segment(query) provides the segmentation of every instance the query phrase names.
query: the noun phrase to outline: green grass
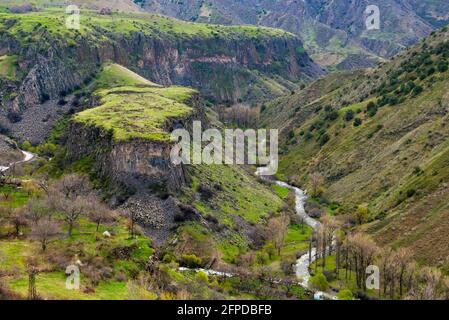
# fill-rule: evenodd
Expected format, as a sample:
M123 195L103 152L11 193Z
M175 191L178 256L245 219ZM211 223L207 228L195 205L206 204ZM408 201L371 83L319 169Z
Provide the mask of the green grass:
M66 37L66 41L71 42L76 35L93 36L98 41L105 41L106 37L96 31L100 28L106 32L112 32L117 34L128 35L134 32L141 32L146 35L157 37L186 38L226 38L231 39L246 38L259 39L273 37L294 37L294 35L281 30L263 27L249 26L225 26L201 24L182 21L153 14L145 13L118 12L108 16L100 15L95 11L91 11L84 9L80 17L80 30L70 30L65 27L65 21L66 15L64 10L60 8L47 8L38 12L34 12L25 14L13 14L0 11L0 29L2 20L11 19L17 20L16 24L8 29L9 33L16 35L22 34L21 39L27 42L27 36L32 37L36 36L36 26L46 29L52 34Z
M223 233L214 234L214 241L224 260L232 264L239 255L248 251L248 244L246 238L240 234L241 231L235 230L236 220L242 219L248 223L263 223L265 218L271 214L276 214L281 210L283 202L270 187L262 184L257 181L253 174L247 172L237 166L215 165L201 165L197 166L192 166L188 168L191 179L191 188L183 190L183 194L178 197L185 203L188 203L194 206L205 216L209 215L215 217L221 225L227 226L227 231ZM197 198L200 186L210 188L213 192L213 196L207 200Z
M97 89L110 89L116 87L132 86L149 87L160 87L160 86L144 78L137 74L122 66L117 64L109 63L104 66L102 70L96 78L95 83Z
M4 77L5 78L10 79L14 79L16 78L18 65L17 64L17 56L13 56L3 55L5 56L0 56L0 78Z
M276 185L272 185L274 186L272 187L281 199L286 199L290 191L288 188Z
M36 287L38 295L46 299L69 300L113 300L136 299L147 299L152 300L158 297L153 293L145 291L129 282L107 281L103 281L95 288L95 292L91 293L83 292L83 277L80 278L80 290L70 290L66 288L66 282L67 276L62 272L50 272L37 275L36 280ZM10 288L24 297L26 297L28 288L28 277L23 277L18 279L14 279L9 282Z
M303 226L299 225L291 225L288 230L285 240L284 246L281 251L281 256L288 256L295 255L296 252L308 249L309 245L309 239L311 235L312 229L306 225Z
M164 88L156 85L125 68L115 64L105 66L97 77L96 82L99 88L95 93L101 101L99 106L79 113L74 117L74 121L103 128L104 130L113 132L114 141L125 141L137 138L161 141L169 141L170 136L164 127L169 120L187 117L193 112L193 108L185 103L196 91L192 89L180 87L175 87Z
M63 255L68 252L77 252L83 255L79 258L83 261L85 256L96 257L103 260L106 265L111 265L116 275L124 272L128 277L145 263L153 251L148 238L144 236L138 236L134 239L129 238L125 225L125 219L121 217L115 225L101 226L99 232L96 234L96 225L85 218L81 218L71 238L63 235L50 243L46 253L42 253L39 244L25 239L11 240L0 240L0 264L2 271L17 272L15 277L8 277L7 282L12 289L25 297L27 288L26 261L27 257L39 257L40 266L48 270L51 265L48 260L49 255ZM40 295L49 299L105 299L109 300L139 298L139 299L156 298L151 292L147 292L128 282L120 282L115 280L101 281L99 285L95 287L95 292L87 294L80 291L66 289L64 270L44 272L37 277L37 290ZM126 246L135 246L130 258L123 260L111 258L110 253L114 248L120 248ZM89 283L88 279L83 279L83 271L81 267L81 286L83 290ZM110 238L104 238L101 234L106 230L114 235ZM64 227L64 232L68 228Z
M13 206L11 207L16 208L20 207L25 204L29 200L30 196L30 194L26 191L13 186L3 185L1 186L0 187L0 195L5 196L3 195L8 195L9 198L7 200L3 199L4 200L0 199L0 206Z
M208 185L213 188L213 184L218 184L223 190L217 191L211 202L219 207L219 210L215 210L209 207L201 207L200 210L204 209L209 213L219 216L224 223L230 222L229 215L235 214L252 223L258 223L270 213L278 213L283 204L282 200L271 190L264 185L256 181L255 177L236 166L218 165L201 165L192 167L192 187L194 192L200 184Z

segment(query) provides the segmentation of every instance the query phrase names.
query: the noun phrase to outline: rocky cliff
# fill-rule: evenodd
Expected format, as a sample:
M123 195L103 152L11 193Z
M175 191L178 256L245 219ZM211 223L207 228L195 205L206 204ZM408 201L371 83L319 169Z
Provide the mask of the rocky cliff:
M314 59L323 65L345 69L364 67L367 63L374 64L373 56L389 58L405 47L417 42L420 38L429 34L433 28L440 27L449 21L449 7L446 0L423 1L415 0L376 0L368 1L364 0L348 1L344 0L330 1L325 0L299 1L282 0L278 1L266 0L212 0L208 1L200 0L175 1L165 0L146 0L137 2L142 3L143 9L152 12L156 12L190 21L195 21L224 24L249 24L276 27L300 35L304 41L307 49ZM375 5L379 7L381 27L379 31L367 32L365 25L366 16L365 11L368 5ZM359 54L354 58L353 53Z
M291 34L274 30L249 27L215 27L185 23L156 16L143 14L127 15L117 13L115 19L121 19L120 25L114 22L114 18L101 16L91 12L80 31L65 29L63 12L52 12L47 15L40 13L41 22L32 19L33 13L22 15L0 13L0 54L18 55L18 62L23 73L16 98L4 102L7 108L20 111L51 99L55 99L89 82L99 65L106 61L111 60L126 66L151 80L164 85L178 84L198 88L205 97L218 102L235 102L243 100L257 101L282 94L322 74L322 70L312 62L303 49L301 41ZM24 28L30 29L29 33L22 32ZM54 25L46 24L45 18Z

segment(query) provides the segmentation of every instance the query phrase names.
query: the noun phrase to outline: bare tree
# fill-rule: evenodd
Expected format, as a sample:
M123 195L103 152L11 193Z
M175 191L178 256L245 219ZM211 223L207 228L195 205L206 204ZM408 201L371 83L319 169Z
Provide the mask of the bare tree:
M48 199L33 199L29 201L24 210L24 213L25 217L35 224L39 221L44 218L47 218L47 220L51 220L52 214L52 209L49 205Z
M41 245L42 251L46 251L48 244L55 238L61 234L61 231L58 225L53 221L45 219L42 219L32 226L30 237L35 240L39 241Z
M24 210L19 208L20 209L16 209L10 219L11 224L14 226L15 234L18 237L20 235L20 231L21 227L26 227L28 224L28 222L24 213Z
M319 190L324 180L323 176L318 172L314 172L310 175L309 180L309 181L311 188L312 194L310 194L314 197L318 196Z
M364 279L366 272L367 267L372 264L375 256L379 249L372 239L366 235L361 233L358 233L354 235L349 235L347 239L351 254L356 276L356 282L359 289L366 290Z
M404 248L400 248L394 253L394 258L398 267L399 293L399 295L402 299L403 295L403 290L405 277L408 265L412 260L412 253L410 249Z
M69 199L74 200L81 196L87 196L91 191L91 187L87 177L75 174L71 174L65 176L55 183L53 186L54 191L59 192L63 194L65 198Z
M68 236L71 237L75 226L77 222L81 215L87 207L85 198L79 197L73 200L67 199L58 199L60 200L54 204L58 210L63 216L64 221L68 224Z
M288 215L284 212L283 212L280 217L273 218L269 220L268 225L268 230L269 230L271 234L271 238L273 242L273 245L277 251L278 255L280 255L280 253L285 241L285 238L288 227L290 221Z
M110 223L115 222L115 216L114 211L110 210L108 206L100 201L94 196L90 196L87 200L87 210L89 219L96 224L96 229L97 233L101 224Z
M436 300L442 297L441 296L439 291L443 284L443 279L441 271L439 269L432 267L423 267L419 272L417 276L416 283L412 292L411 295L412 298L420 300Z

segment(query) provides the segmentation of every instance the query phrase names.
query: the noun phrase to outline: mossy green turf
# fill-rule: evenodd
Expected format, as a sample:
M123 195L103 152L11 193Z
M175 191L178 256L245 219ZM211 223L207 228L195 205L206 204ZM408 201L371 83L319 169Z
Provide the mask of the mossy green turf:
M75 30L67 29L65 23L68 16L62 8L50 7L37 12L33 12L24 14L16 14L0 11L0 28L5 21L9 19L14 19L18 21L6 31L12 34L22 34L23 32L24 37L33 35L37 25L42 26L51 33L74 38L77 34L97 36L97 40L105 40L104 36L99 35L95 30L100 27L106 31L122 34L129 34L132 32L139 32L156 37L165 36L188 38L200 37L205 38L221 37L231 39L242 38L249 38L253 39L275 37L294 37L294 35L281 30L263 27L249 26L225 26L186 22L153 14L141 13L120 12L109 15L100 15L96 11L82 10L80 17L80 30Z
M17 56L11 55L13 56L3 55L5 56L0 56L0 78L13 79L15 79L17 70Z
M114 141L123 141L135 139L146 139L158 141L169 141L171 134L164 129L165 124L171 119L187 117L195 110L191 107L184 103L195 94L195 90L182 87L175 87L163 88L145 79L125 68L115 64L105 66L96 79L98 87L94 94L100 99L100 105L77 114L73 119L84 124L97 126L113 133Z

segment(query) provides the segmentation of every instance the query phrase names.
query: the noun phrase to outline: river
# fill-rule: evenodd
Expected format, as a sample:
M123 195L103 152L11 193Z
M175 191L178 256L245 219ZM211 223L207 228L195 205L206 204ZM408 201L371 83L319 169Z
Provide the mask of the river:
M12 163L8 166L0 166L0 172L4 172L6 171L12 166L22 163L28 162L34 158L34 154L31 153L26 151L21 150L21 151L24 156L24 158L20 161L19 161Z
M274 181L270 180L263 175L262 175L264 168L257 168L256 175L266 181L271 182L279 186L287 188L295 192L295 210L298 216L303 220L306 225L310 226L310 227L315 230L322 224L318 221L308 216L305 210L305 205L307 198L307 196L303 190L281 181ZM336 295L322 292L316 292L310 287L309 282L311 276L309 270L309 266L315 261L316 253L316 248L312 248L311 257L310 262L308 253L303 255L297 259L295 266L295 273L300 285L314 293L316 299L336 299Z

